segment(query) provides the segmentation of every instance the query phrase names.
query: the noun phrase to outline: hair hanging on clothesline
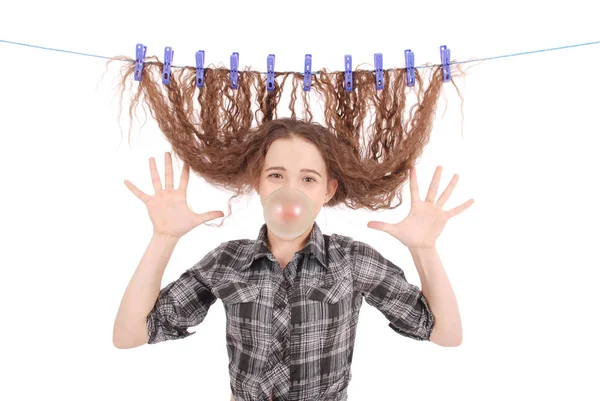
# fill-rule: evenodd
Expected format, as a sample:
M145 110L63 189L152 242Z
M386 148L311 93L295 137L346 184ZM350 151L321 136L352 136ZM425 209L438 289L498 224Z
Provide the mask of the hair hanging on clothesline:
M163 63L154 56L146 59L141 81L134 81L135 60L122 56L108 61L125 60L120 81L121 101L130 83L132 98L129 110L130 120L140 103L147 107L177 156L190 166L191 170L213 186L235 192L228 204L231 214L231 199L251 193L256 187L269 145L276 139L296 136L311 141L320 149L328 170L328 178L338 180L338 190L325 206L331 207L343 204L352 209L394 209L402 203L401 187L409 178L409 170L420 156L429 140L443 82L441 66L427 68L427 78L417 68L415 72L416 84L409 88L406 82L406 69L384 69L384 88L377 91L374 71L358 70L352 72L353 90L347 93L344 86L344 71L331 72L324 70L312 75L311 91L304 91L304 75L296 72L276 72L274 91L267 91L266 77L258 71L240 70L238 89L231 89L229 68L204 68L204 87L196 87L196 70L193 66L173 69L169 84L162 84ZM287 116L279 117L278 110L284 90L291 85ZM318 123L310 100L314 93L322 99L322 123ZM399 204L391 205L397 197ZM456 64L452 69L461 72Z

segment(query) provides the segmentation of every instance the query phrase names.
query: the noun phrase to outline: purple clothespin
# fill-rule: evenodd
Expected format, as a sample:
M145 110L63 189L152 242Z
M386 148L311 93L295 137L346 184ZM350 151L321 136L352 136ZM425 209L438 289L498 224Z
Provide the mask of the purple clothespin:
M407 82L407 86L411 87L415 85L415 73L414 58L414 54L410 49L406 49L408 50L405 50L405 58L407 74L406 77Z
M200 50L196 52L196 75L197 79L196 81L197 87L201 88L204 87L204 60L205 52L202 50Z
M165 47L164 58L163 72L162 83L165 84L170 84L171 70L171 66L173 58L174 52L171 47Z
M134 74L134 79L137 81L141 81L142 76L142 72L144 67L147 47L142 44L138 43L136 46L136 58Z
M353 89L352 70L352 56L350 55L345 55L345 90L350 93Z
M383 89L384 85L383 67L382 58L382 53L375 53L374 56L375 65L376 83L377 90L379 90Z
M304 85L303 87L304 91L310 91L312 82L312 75L311 71L312 67L312 55L310 54L306 54L305 57L304 81Z
M448 82L451 80L450 59L450 49L448 49L445 45L440 47L440 51L442 68L443 78L443 82Z
M231 87L234 89L238 89L238 75L239 57L239 53L235 52L231 55L230 60L230 77Z
M274 90L275 86L275 75L274 70L275 56L274 54L270 54L267 58L267 89L270 93Z

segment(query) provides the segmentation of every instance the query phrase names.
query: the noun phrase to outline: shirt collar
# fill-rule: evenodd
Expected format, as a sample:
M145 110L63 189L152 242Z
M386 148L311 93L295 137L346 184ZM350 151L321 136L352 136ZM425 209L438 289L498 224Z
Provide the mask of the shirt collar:
M313 221L313 227L309 236L308 240L305 245L298 253L313 254L320 263L327 269L328 265L326 262L326 254L325 239L317 223ZM255 260L261 257L265 257L269 254L272 254L267 245L267 226L265 222L261 227L257 238L253 246L253 251L251 256L247 262L242 268L242 271L250 267Z

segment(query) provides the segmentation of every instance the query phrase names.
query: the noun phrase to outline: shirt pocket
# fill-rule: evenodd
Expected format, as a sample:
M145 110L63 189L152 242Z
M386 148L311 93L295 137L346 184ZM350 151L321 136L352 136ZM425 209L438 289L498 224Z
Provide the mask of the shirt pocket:
M224 304L235 304L255 301L260 292L260 288L256 285L242 282L237 282L233 281L224 283L216 287L213 287L212 291L217 298L221 299Z
M332 304L337 303L343 298L351 296L353 289L351 279L343 278L335 282L331 283L318 284L309 288L307 292L307 299Z
M306 329L313 333L319 335L326 331L334 332L350 320L351 315L353 286L351 279L343 278L337 281L329 283L319 283L308 288L306 295L306 300L303 304L302 309L302 313L294 318L302 320L294 323L306 324Z

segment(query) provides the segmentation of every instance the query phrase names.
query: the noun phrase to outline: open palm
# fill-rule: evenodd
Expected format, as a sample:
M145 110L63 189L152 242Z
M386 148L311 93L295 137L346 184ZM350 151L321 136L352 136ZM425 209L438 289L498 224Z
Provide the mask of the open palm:
M475 200L471 199L452 209L444 211L443 207L451 195L458 180L459 175L455 174L449 185L435 203L438 190L442 167L437 166L425 200L423 202L420 198L415 168L411 168L410 175L411 207L409 214L404 220L394 224L377 221L368 222L368 227L386 232L396 238L409 248L431 249L435 247L437 239L443 230L448 220L462 212L473 204Z
M207 221L225 216L222 211L212 211L199 214L192 211L187 202L186 194L189 180L190 166L184 162L179 188L174 188L174 180L171 154L168 151L165 155L165 188L163 188L154 157L149 159L152 182L155 192L153 196L146 194L129 181L125 179L125 184L132 193L146 205L153 227L154 233L179 238L197 226Z

